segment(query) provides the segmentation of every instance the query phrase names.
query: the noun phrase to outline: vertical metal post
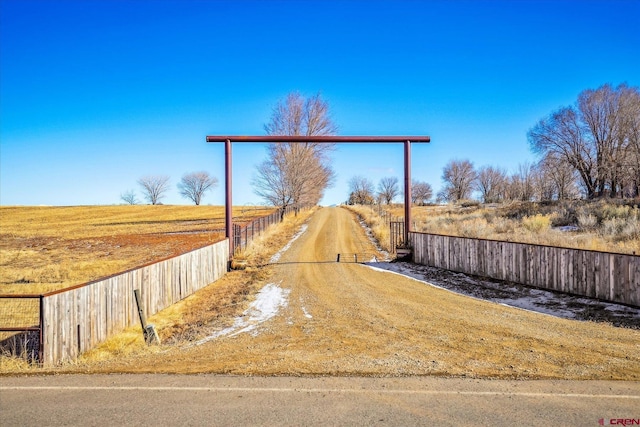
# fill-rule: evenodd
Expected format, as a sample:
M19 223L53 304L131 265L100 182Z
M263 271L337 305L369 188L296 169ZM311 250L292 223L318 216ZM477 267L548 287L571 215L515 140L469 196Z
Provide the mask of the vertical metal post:
M146 332L147 325L146 318L142 305L140 293L139 289L134 289L134 294L137 307L140 320L143 332L143 333L147 333Z
M408 238L411 219L411 146L411 141L408 140L404 142L404 170L405 174L404 179L404 190L405 196L404 205L405 214L404 241L404 245L407 246L409 242Z
M45 321L44 316L45 316L44 307L44 296L40 294L39 299L39 339L38 358L38 362L42 367L44 364L44 339L45 333L44 329L45 325Z
M234 253L234 243L232 221L232 162L231 143L230 139L226 139L225 144L225 230L226 236L229 240L229 253L232 257Z

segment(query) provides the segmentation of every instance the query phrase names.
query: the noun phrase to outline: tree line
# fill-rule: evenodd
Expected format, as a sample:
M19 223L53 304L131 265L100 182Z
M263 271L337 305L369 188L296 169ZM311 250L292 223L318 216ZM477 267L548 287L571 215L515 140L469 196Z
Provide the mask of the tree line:
M188 199L196 205L200 205L204 194L217 186L218 182L217 178L204 171L184 174L177 185L180 195L184 198ZM161 200L165 197L170 188L170 177L166 175L148 175L140 178L137 182L140 188L143 198L152 205L156 205L161 204ZM120 198L123 202L133 205L140 203L134 190L130 190L121 194Z
M624 198L640 197L640 90L622 83L616 87L606 84L596 89L583 90L574 105L562 107L540 120L527 133L530 149L540 157L536 163L522 163L512 174L498 166L483 166L477 169L469 159L453 159L443 168L442 181L444 185L436 195L436 202L453 202L476 197L486 204L510 200L557 200L583 197L594 198L606 196ZM335 173L331 166L331 154L335 148L335 144L281 142L268 145L266 159L257 165L252 182L254 193L283 212L288 207L300 208L316 205L335 180ZM318 93L308 98L294 91L278 102L273 109L270 120L263 128L268 135L305 136L335 135L338 129L331 116L328 103ZM376 187L367 177L353 176L349 182L347 204L391 203L401 193L397 177L383 177ZM181 196L199 205L204 194L217 185L217 179L206 172L197 172L184 175L178 186ZM158 204L169 188L169 178L165 176L145 176L138 181L144 198L151 204ZM433 199L431 184L412 180L412 204L425 204ZM134 191L121 194L121 199L127 203L138 203Z
M443 187L436 195L435 202L456 202L461 200L477 198L484 203L496 203L509 200L538 201L604 197L631 198L640 196L640 90L625 84L614 87L609 83L598 88L581 91L574 105L560 108L538 122L527 133L530 149L540 157L536 163L522 163L511 174L501 167L488 165L476 169L470 159L455 159L448 162L443 169L442 176ZM350 179L348 204L390 203L400 192L397 178L383 178L376 187L367 177L356 176ZM424 204L431 198L432 192L429 183L412 182L412 204Z
M457 201L471 198L475 193L482 202L491 203L509 200L536 201L607 197L628 198L640 197L640 92L638 88L622 84L616 87L606 84L596 89L583 90L574 105L560 108L539 121L529 131L527 135L531 150L540 156L538 163L521 163L515 172L507 173L504 169L494 166L485 166L475 169L473 163L467 159L450 161L443 169L442 181L445 185L436 197L440 201Z
M352 205L391 204L395 198L403 194L397 177L384 177L380 180L376 189L372 181L368 178L359 175L351 178L349 182L349 196L345 204ZM432 187L428 183L416 180L412 180L411 188L412 186L411 194L412 204L419 205L424 205L428 203L432 197Z
M459 160L455 159L449 162L443 169L442 180L444 185L437 195L437 202L455 202L474 198L474 194L482 203L498 203L511 200L528 201L559 200L577 198L581 196L575 180L575 173L567 168L562 168L547 162L540 162L536 164L526 163L520 164L515 172L509 173L504 169L496 166L483 166L477 169L469 159Z

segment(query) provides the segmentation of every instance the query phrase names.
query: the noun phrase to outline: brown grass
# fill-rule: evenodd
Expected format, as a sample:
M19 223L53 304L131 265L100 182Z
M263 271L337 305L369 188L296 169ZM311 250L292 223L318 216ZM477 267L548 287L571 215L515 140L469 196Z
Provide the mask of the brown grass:
M90 281L151 262L180 254L219 241L224 235L224 208L220 206L135 206L22 207L0 207L0 294L10 294L42 293ZM234 222L243 223L269 213L273 210L262 207L243 207L234 209Z

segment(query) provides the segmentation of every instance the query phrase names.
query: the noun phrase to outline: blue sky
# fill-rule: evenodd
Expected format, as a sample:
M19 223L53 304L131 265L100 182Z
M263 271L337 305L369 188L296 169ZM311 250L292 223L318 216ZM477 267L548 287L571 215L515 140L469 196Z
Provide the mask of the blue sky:
M580 91L607 83L640 86L640 0L573 1L289 1L0 0L0 205L57 205L118 204L122 192L134 190L141 196L136 180L145 175L170 175L172 187L163 203L187 204L175 187L184 173L205 170L219 178L220 186L204 198L205 204L223 204L223 145L205 143L205 135L262 135L275 104L293 90L309 96L318 92L328 101L340 135L431 135L432 144L413 145L413 177L440 189L443 166L452 159L469 159L475 166L492 165L514 171L520 163L536 161L525 138L529 128L555 109L574 103ZM375 185L384 176L396 176L402 181L402 145L339 145L332 162L338 177L334 187L327 191L323 204L340 203L348 198L348 180L355 175L367 176ZM256 165L265 158L265 147L258 144L234 144L234 205L262 203L249 186Z

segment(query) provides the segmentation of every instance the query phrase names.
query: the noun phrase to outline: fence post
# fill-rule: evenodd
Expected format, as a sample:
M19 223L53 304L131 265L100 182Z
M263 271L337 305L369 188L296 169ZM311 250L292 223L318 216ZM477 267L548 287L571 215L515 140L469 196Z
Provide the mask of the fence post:
M44 323L45 325L44 318L44 296L40 294L39 301L39 339L38 358L39 364L42 366L44 363Z
M154 342L159 344L160 340L155 329L153 325L147 324L146 317L143 308L141 304L140 293L139 289L134 289L134 293L140 319L143 331L143 335L146 343L149 344L154 343Z

